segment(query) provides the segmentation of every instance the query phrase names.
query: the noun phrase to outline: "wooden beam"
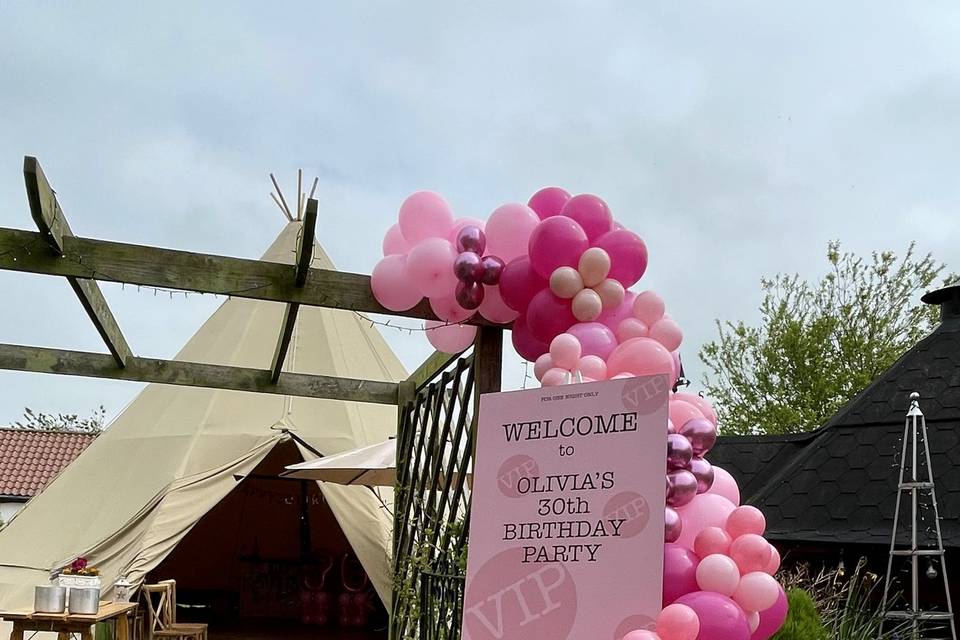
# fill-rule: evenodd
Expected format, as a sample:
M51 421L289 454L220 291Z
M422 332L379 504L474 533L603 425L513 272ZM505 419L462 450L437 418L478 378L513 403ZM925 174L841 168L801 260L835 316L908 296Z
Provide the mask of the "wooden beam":
M393 312L380 305L372 295L369 276L332 270L311 268L304 288L296 288L290 274L290 265L76 237L63 237L64 254L61 259L44 250L46 242L39 233L0 227L0 269L98 280L281 302L296 302L305 305L421 319L437 319L426 300L406 312ZM510 328L506 325L494 325L477 314L465 324Z
M61 257L64 253L64 239L74 235L60 207L55 193L44 174L36 158L25 156L23 169L26 189L32 216L41 234L49 245L54 256ZM133 355L97 283L93 280L68 276L68 281L107 347L119 367L123 367Z
M398 384L391 382L351 379L309 374L283 373L275 385L272 381L270 370L134 357L129 359L126 367L119 369L111 356L104 354L5 344L0 344L0 369L188 386L201 387L383 404L397 404Z

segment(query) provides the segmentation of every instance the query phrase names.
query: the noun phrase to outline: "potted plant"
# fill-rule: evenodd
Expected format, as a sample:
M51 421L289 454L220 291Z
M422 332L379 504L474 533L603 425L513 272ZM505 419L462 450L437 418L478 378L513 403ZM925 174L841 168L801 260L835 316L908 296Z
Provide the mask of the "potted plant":
M88 564L87 558L79 557L68 566L61 570L57 579L59 586L77 588L101 588L101 583L100 573L98 569Z

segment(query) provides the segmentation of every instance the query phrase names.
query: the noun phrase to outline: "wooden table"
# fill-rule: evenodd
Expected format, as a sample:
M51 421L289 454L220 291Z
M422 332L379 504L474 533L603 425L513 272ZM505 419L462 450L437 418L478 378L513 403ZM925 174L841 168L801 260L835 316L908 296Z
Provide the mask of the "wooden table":
M89 615L41 613L35 612L0 612L0 618L13 623L13 629L10 635L10 640L24 640L25 631L40 632L58 632L58 640L68 640L74 632L80 634L81 640L93 640L92 626L97 623L113 620L117 623L115 640L130 640L130 624L127 615L137 610L137 603L123 602L124 603L101 602L97 614Z

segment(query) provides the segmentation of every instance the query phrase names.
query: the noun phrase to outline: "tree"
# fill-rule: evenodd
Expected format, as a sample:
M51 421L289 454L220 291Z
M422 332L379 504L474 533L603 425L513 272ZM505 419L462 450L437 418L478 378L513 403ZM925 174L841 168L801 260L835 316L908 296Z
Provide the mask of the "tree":
M830 242L827 251L829 271L819 282L810 283L795 275L780 275L760 281L764 294L758 327L739 322L717 321L718 338L702 347L700 354L709 371L703 378L708 394L717 401L723 432L735 434L776 434L802 432L818 428L843 405L889 367L895 360L936 326L939 314L936 308L919 302L918 295L931 287L945 269L929 255L917 256L912 242L901 259L889 251L872 253L868 259L841 250L840 242ZM944 283L958 280L953 274Z
M85 433L99 433L103 429L105 418L105 408L101 406L91 413L90 417L80 418L75 414L48 414L41 412L36 412L29 408L25 408L23 419L13 423L12 428L21 430L38 431L51 431Z

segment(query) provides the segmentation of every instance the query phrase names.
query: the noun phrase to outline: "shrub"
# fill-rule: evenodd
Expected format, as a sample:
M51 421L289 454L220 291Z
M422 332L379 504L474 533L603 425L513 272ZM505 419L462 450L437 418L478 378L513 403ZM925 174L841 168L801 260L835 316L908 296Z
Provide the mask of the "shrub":
M773 640L828 640L828 635L812 598L807 592L800 588L794 587L787 590L787 597L789 608L788 615L783 627L773 636Z

